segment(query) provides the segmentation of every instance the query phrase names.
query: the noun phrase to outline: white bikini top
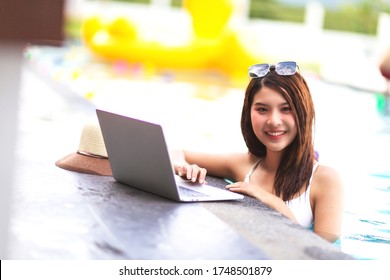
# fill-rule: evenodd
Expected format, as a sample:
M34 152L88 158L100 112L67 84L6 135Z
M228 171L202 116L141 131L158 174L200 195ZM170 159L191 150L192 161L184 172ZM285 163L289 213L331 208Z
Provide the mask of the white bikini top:
M319 164L320 163L316 162L313 167L312 174L309 181L309 185L304 193L298 197L286 202L287 205L290 209L294 215L294 216L300 225L306 228L312 227L313 221L313 214L310 202L310 190L311 184L313 177L313 175ZM254 164L254 165L245 177L244 182L249 182L250 177L260 162L260 160Z

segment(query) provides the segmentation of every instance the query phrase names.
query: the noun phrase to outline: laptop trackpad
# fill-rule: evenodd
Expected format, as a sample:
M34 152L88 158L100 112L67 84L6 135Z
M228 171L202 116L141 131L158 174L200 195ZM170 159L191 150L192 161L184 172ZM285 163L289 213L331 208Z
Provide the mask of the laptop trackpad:
M201 193L208 196L213 195L217 194L216 193L220 194L221 192L224 193L228 192L228 191L215 186L210 185L206 184L202 184L198 182L193 182L189 180L183 178L177 175L175 175L176 184L179 186L179 189L186 189L185 192L189 192L193 191L194 192Z

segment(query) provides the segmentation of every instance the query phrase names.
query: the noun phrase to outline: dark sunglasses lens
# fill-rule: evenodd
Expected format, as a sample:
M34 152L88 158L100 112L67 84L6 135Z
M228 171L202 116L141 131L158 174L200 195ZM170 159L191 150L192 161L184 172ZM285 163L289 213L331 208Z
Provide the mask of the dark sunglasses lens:
M257 64L250 67L248 73L249 71L249 76L252 78L262 77L266 75L268 72L270 68L269 64Z
M296 62L282 62L275 65L275 71L280 75L292 75L296 73L296 69L297 65Z

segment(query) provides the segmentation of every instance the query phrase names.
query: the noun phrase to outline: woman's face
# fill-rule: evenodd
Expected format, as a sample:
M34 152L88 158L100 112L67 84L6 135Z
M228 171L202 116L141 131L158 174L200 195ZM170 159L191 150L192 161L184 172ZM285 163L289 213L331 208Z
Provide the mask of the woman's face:
M263 86L254 96L253 102L251 108L251 119L254 132L257 137L266 147L267 151L280 152L290 145L297 135L297 129L292 109L284 97L278 92L272 89Z

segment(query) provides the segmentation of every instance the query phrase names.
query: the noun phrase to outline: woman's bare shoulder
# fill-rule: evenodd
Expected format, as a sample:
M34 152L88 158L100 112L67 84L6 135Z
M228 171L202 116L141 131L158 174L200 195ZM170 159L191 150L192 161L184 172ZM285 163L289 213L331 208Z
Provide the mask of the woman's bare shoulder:
M333 191L337 192L342 191L342 189L343 185L341 176L339 172L335 169L329 166L324 165L320 164L317 169L313 176L313 185L316 186L315 189L318 193Z
M317 171L313 174L316 176L322 181L327 181L338 180L340 179L340 175L338 171L332 167L326 165L320 164L319 165Z

